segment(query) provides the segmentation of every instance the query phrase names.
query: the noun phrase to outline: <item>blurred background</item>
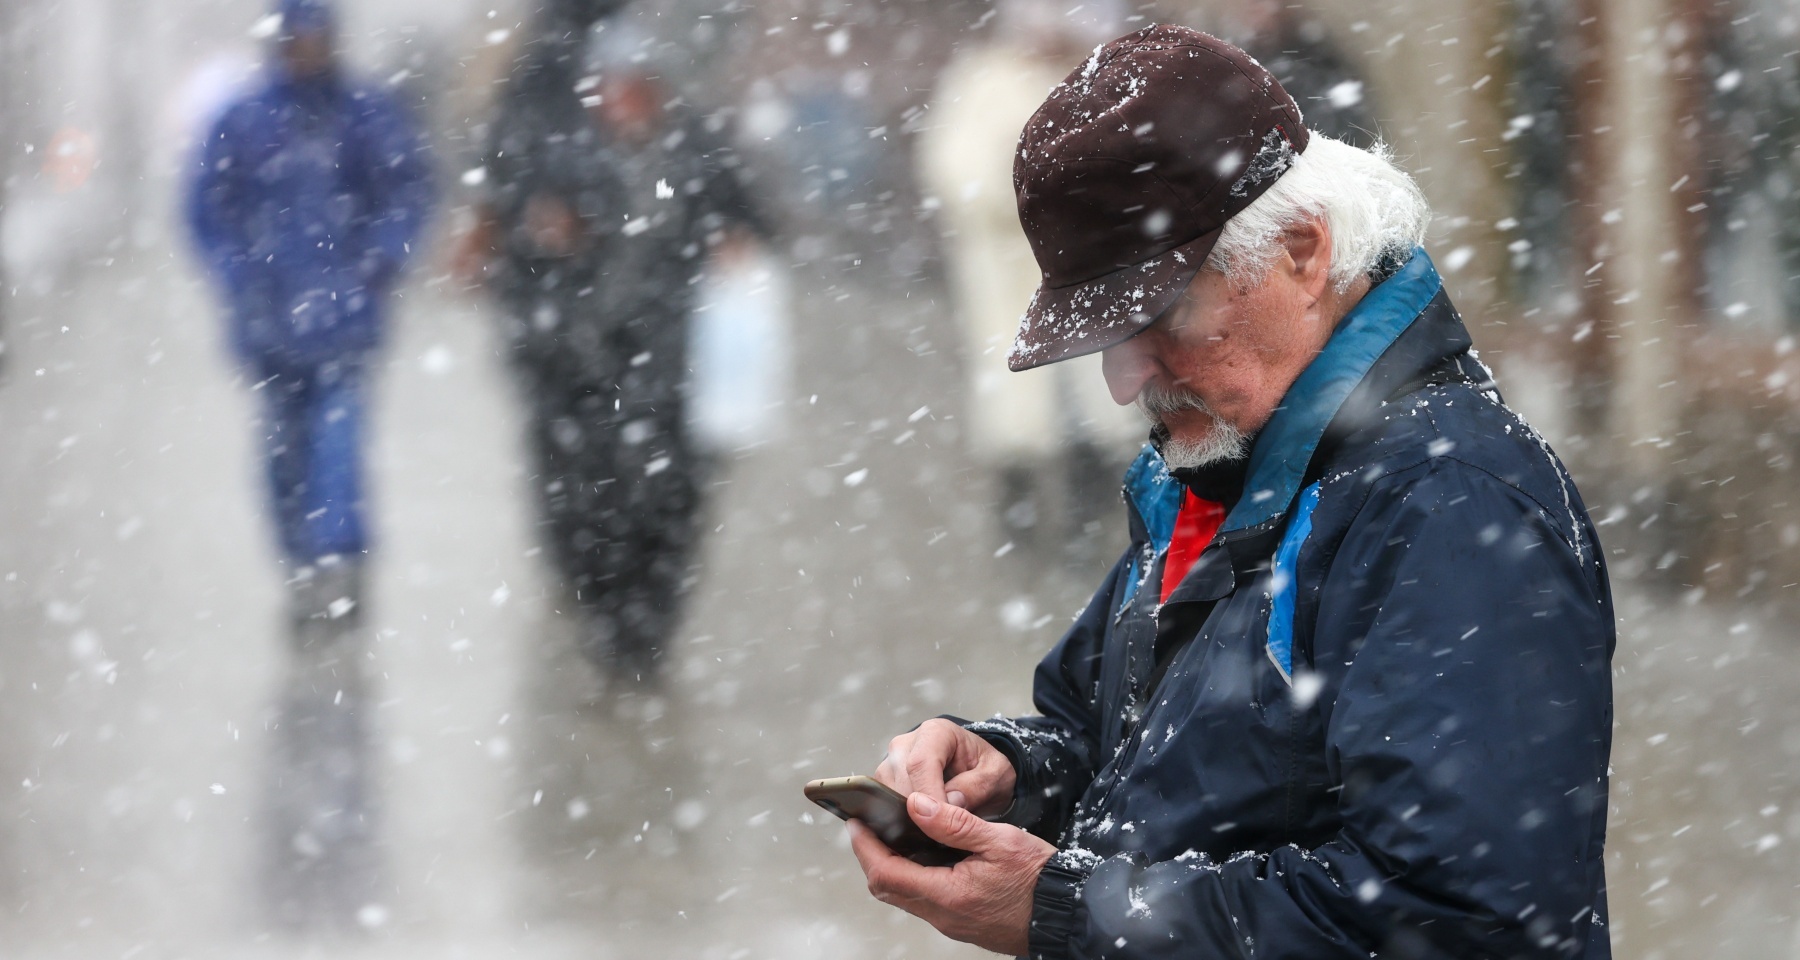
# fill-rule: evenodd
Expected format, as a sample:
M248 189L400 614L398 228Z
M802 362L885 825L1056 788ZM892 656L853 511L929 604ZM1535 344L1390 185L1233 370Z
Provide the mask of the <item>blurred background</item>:
M1031 668L1077 611L1124 539L1114 479L1143 431L1104 400L1093 368L1006 379L1000 361L1031 284L1006 182L1013 138L1045 90L1100 42L1149 22L1185 22L1236 40L1272 67L1319 131L1390 146L1435 204L1429 247L1508 397L1573 467L1605 539L1621 613L1609 857L1614 949L1621 958L1800 958L1800 514L1793 466L1800 451L1800 9L1792 0L1154 0L641 0L603 17L576 0L359 0L335 12L335 72L365 92L352 106L294 107L295 124L384 122L386 145L262 179L276 187L355 162L401 229L344 261L379 292L380 347L355 349L355 402L323 406L305 428L362 455L362 535L343 556L296 552L274 518L312 529L343 505L276 507L265 461L291 449L280 406L305 391L245 351L231 256L196 240L196 208L303 229L337 207L206 192L202 148L252 150L275 135L230 120L292 47L295 27L259 0L5 0L0 6L0 946L7 957L517 957L886 958L978 955L868 898L840 830L799 796L804 780L872 770L890 736L929 716L1027 710ZM659 237L658 262L608 262L609 236ZM639 591L619 609L594 606L614 577ZM572 184L561 207L533 199L557 177ZM583 123L618 134L591 150Z

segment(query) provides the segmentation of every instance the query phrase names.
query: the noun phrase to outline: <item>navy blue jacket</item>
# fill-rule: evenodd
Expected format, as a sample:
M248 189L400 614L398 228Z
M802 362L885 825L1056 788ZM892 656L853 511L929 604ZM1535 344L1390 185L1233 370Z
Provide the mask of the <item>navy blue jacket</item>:
M421 141L402 109L382 91L355 86L337 77L299 83L272 69L267 84L226 108L204 144L188 205L188 219L202 253L223 288L230 316L232 346L245 361L314 364L364 353L380 343L385 295L410 254L434 196Z
M1601 550L1571 479L1539 435L1503 405L1423 250L1355 306L1255 440L1241 492L1220 531L1166 603L1158 603L1163 561L1184 486L1148 447L1126 476L1134 542L1035 677L1036 716L970 724L1014 760L1019 785L1007 819L1059 845L1037 884L1030 942L1032 958L1422 958L1609 957L1602 854L1606 814L1614 615Z

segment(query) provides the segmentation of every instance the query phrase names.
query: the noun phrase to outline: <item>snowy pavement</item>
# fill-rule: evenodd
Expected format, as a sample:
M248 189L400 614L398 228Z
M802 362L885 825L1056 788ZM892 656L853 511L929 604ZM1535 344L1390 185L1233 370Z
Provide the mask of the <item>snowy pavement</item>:
M983 526L937 413L908 418L955 380L918 336L919 316L851 324L836 290L816 323L818 384L803 376L787 448L740 453L718 474L698 594L665 696L606 695L575 656L533 542L516 402L480 307L421 290L408 293L378 393L372 473L377 539L373 598L387 900L370 913L369 956L641 956L651 949L707 958L969 955L866 898L837 827L816 821L798 789L807 778L871 769L886 737L935 712L1022 706L1026 673L1000 669L1050 639L1053 620L1014 600L1007 629L982 588L957 581L995 545L951 531ZM179 261L148 256L156 268L96 267L67 290L21 298L0 405L0 637L0 934L32 956L292 956L311 949L265 935L255 897L260 780L282 660L279 577L262 516L253 445L254 394L222 358L213 307ZM847 361L889 369L878 393L840 372ZM1002 639L978 651L959 649L974 625Z
M1616 716L1608 868L1616 956L1658 960L1704 957L1800 958L1800 634L1791 620L1650 599L1629 588L1621 592L1620 652L1615 661Z
M794 393L787 439L731 456L715 479L695 599L666 691L656 698L601 690L576 656L535 547L516 403L482 305L422 286L407 292L376 403L373 497L378 539L372 600L386 887L367 938L351 946L286 942L261 931L253 881L267 723L282 665L278 583L252 455L254 396L223 360L213 308L176 254L143 254L138 265L97 266L56 292L20 295L0 403L0 843L0 940L8 957L527 957L870 958L982 956L869 899L837 827L814 815L798 793L804 780L872 769L887 737L930 715L1023 709L1032 665L1088 591L1067 576L1033 583L1025 550L996 559L986 484L955 443L961 381L949 358L954 333L941 308L839 275L799 276ZM1783 623L1674 598L1655 603L1623 584L1615 802L1609 868L1620 957L1800 957L1794 906L1800 895L1800 639Z

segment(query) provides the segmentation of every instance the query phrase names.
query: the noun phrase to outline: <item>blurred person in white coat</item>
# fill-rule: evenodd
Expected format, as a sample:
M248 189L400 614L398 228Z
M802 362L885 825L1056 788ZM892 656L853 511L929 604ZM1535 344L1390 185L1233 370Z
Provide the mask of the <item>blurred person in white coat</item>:
M998 489L1000 539L1041 554L1057 543L1070 544L1074 563L1096 555L1104 511L1113 501L1105 493L1145 439L1148 427L1135 411L1110 402L1095 356L1017 374L1007 371L1006 356L1019 322L1020 304L1028 303L1042 278L1019 222L1011 172L1020 131L1045 96L1096 44L1112 36L1117 18L1093 3L1078 9L1074 18L1046 0L999 0L986 39L965 45L940 76L917 158L922 184L938 204L952 304L961 334L969 397L964 437L972 454L991 475Z

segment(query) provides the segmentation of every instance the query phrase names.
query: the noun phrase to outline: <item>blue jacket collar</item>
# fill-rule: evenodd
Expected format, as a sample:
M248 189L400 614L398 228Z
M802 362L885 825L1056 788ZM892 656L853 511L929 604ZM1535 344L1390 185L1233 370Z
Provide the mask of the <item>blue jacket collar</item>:
M1172 536L1184 488L1172 475L1153 445L1146 443L1126 472L1124 484L1126 497L1133 510L1134 519L1144 527L1141 531L1134 531L1159 550L1168 544Z
M1244 494L1221 528L1224 533L1261 526L1286 512L1300 490L1302 477L1323 435L1346 398L1364 380L1381 356L1413 323L1442 289L1442 280L1423 248L1416 248L1409 262L1390 278L1373 288L1342 320L1321 353L1304 369L1253 444Z
M1245 492L1220 529L1223 534L1269 524L1287 511L1299 492L1304 473L1325 432L1346 400L1388 349L1426 309L1442 288L1442 279L1421 247L1398 272L1372 289L1340 323L1324 349L1299 376L1284 401L1257 436L1251 452ZM1125 475L1126 494L1149 542L1160 550L1171 538L1183 491L1153 447L1147 444Z

